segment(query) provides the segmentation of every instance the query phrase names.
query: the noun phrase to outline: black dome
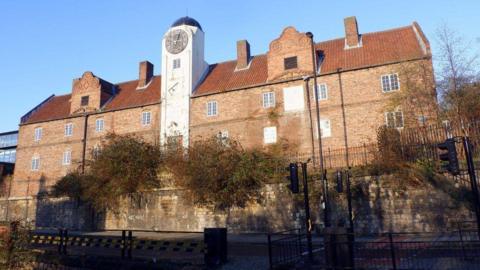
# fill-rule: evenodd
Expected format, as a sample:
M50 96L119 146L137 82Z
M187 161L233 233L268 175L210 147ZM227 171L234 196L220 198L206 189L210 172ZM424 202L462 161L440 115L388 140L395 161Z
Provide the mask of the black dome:
M194 19L190 17L186 16L178 19L170 26L173 27L174 27L182 25L187 25L196 27L203 31L203 30L199 22Z

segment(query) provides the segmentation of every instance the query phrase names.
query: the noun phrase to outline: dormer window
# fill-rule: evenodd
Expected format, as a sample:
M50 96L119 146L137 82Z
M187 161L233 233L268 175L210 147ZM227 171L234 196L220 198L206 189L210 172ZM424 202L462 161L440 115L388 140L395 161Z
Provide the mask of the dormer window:
M294 69L297 68L297 57L296 56L292 57L284 58L284 70Z
M82 96L81 99L81 106L88 106L89 102L89 96Z

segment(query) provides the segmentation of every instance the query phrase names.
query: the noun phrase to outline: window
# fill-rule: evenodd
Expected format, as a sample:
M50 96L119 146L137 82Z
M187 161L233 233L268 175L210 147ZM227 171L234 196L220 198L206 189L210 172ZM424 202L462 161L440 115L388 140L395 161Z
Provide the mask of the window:
M331 137L331 124L329 119L320 119L320 123L321 135L322 138Z
M215 101L209 101L207 104L207 116L216 116L217 114L217 102Z
M389 112L385 113L386 117L386 126L390 128L402 128L404 127L403 112L401 111L397 111L393 112Z
M71 150L67 150L63 153L63 157L62 164L65 165L70 165L71 163Z
M180 58L176 58L178 59L174 59L173 62L173 69L177 69L181 67L181 63Z
M96 132L100 132L104 130L104 122L103 118L98 118L100 119L96 119L96 126L95 128Z
M400 86L399 85L398 74L386 74L388 75L383 75L381 78L382 84L382 88L384 92L388 92L392 91L399 90Z
M73 132L73 124L71 123L67 123L65 126L65 132L64 130L65 136L72 136Z
M269 144L276 143L277 139L277 134L276 127L265 127L264 130L264 142L265 144Z
M35 127L34 134L34 140L36 141L40 141L42 137L42 128L40 127L36 128Z
M275 93L273 92L266 92L268 93L263 93L263 107L266 108L275 107Z
M427 122L427 117L423 115L419 115L421 116L418 116L418 121L420 126L425 126Z
M324 83L317 85L317 89L318 93L317 94L318 100L327 100L328 96L328 92L327 85Z
M89 96L82 96L81 99L81 106L88 106L89 102Z
M284 100L284 109L286 112L291 111L300 111L304 110L304 95L303 86L295 86L293 87L284 88L283 90Z
M35 155L32 159L31 168L32 171L38 171L40 167L40 157L36 156Z
M287 70L297 68L297 57L296 56L292 57L284 58L284 69Z
M146 112L142 112L142 124L143 126L150 125L151 123L151 112L149 111L144 111Z

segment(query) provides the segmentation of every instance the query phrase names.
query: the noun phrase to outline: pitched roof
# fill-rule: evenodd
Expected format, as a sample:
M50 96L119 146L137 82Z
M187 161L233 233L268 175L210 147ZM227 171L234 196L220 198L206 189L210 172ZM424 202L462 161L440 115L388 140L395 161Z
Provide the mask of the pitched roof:
M386 31L362 34L361 38L362 46L358 48L345 49L345 39L343 38L322 42L316 44L317 52L323 56L320 73L327 74L335 71L339 68L347 70L363 68L429 56L430 47L428 41L417 23L413 23L413 25ZM219 93L226 91L266 84L268 76L267 57L265 53L252 58L249 68L242 70L236 70L236 60L219 63L210 65L204 80L197 87L193 96L198 96ZM160 94L161 80L160 76L154 76L151 82L144 89L137 89L138 80L131 81L115 84L117 93L103 105L103 111L108 111L146 105L160 102ZM53 96L22 118L22 124L26 124L70 117L70 94L61 96Z
M357 48L345 49L345 38L316 43L316 49L323 57L320 74L327 74L335 71L339 68L346 70L369 67L379 65L405 60L421 58L427 56L419 42L418 38L422 38L422 42L427 42L423 35L418 25L414 23L414 25L380 32L369 33L361 35L362 46ZM208 73L205 79L197 88L195 92L195 96L218 93L220 92L242 88L246 88L261 84L266 84L268 75L267 68L267 58L265 54L253 57L250 68L235 72L236 60L211 65ZM419 33L420 37L417 37L416 28Z
M116 95L103 106L102 111L110 111L151 104L160 102L160 84L161 80L160 76L154 76L150 83L144 89L137 89L138 80L135 80L116 84ZM68 95L54 96L40 106L27 117L21 124L29 124L39 122L55 120L67 118L70 116L70 104L71 94Z

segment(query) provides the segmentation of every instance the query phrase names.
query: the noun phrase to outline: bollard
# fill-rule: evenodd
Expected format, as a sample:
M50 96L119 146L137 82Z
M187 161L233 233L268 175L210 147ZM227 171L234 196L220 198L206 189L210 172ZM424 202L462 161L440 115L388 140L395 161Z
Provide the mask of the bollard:
M129 260L132 259L132 251L133 241L132 232L130 229L128 232L128 258Z
M59 239L60 237L58 244L58 253L61 254L62 254L63 238L63 229L60 228L58 229L59 233Z
M122 230L122 234L121 247L121 258L124 259L125 257L126 241L126 231L124 230Z
M226 263L228 254L227 251L227 228L204 228L204 243L206 247L204 260L207 267L211 267L220 265Z
M68 236L68 229L64 229L64 234L63 232L64 238L62 250L63 254L66 255L67 253Z

